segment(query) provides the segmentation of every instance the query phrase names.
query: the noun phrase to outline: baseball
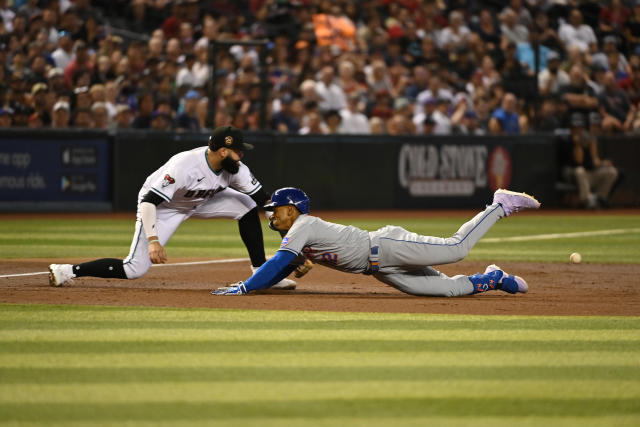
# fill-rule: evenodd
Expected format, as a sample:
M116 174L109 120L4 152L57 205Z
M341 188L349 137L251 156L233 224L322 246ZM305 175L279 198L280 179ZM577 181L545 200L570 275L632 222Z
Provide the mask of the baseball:
M571 254L569 259L571 263L578 264L580 263L582 258L580 254L576 252L575 252Z

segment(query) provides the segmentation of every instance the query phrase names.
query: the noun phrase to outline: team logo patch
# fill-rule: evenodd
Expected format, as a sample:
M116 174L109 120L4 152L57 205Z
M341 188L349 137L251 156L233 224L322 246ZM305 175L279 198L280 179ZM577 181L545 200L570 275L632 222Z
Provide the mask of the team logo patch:
M282 241L281 245L279 246L283 247L281 246L285 246L287 245L289 241L289 237L285 237Z
M225 145L229 146L233 144L233 137L231 136L226 136L225 139Z
M173 178L168 174L167 173L164 177L162 184L162 186L163 188L171 184L173 184L175 183L175 179Z

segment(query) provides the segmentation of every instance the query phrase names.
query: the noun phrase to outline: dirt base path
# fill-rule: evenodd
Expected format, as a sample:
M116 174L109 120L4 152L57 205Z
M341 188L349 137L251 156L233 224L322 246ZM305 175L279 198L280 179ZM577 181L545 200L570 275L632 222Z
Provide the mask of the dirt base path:
M72 285L54 288L49 286L47 275L0 278L0 303L72 304L91 305L181 307L368 312L485 314L522 315L617 315L636 316L640 314L640 265L570 264L514 262L501 263L501 267L511 273L521 275L529 282L530 293L511 295L498 291L480 295L451 298L417 297L406 295L368 276L342 273L318 266L298 282L296 291L270 291L244 296L210 296L210 290L246 278L249 274L248 262L229 263L152 268L145 277L135 280L124 280L89 278L76 279ZM49 263L65 260L13 260L0 262L0 275L39 272L45 272ZM464 262L439 267L446 275L473 274L484 270L486 262Z

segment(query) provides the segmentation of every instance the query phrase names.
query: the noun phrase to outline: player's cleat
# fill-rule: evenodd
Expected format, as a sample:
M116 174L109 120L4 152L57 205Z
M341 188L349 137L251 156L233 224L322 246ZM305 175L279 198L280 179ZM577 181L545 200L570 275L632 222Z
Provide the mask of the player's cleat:
M247 292L244 282L240 281L235 284L229 286L218 288L215 290L211 291L211 294L216 295L245 295Z
M296 288L296 282L290 279L285 278L271 287L271 289L288 290L295 290Z
M51 264L49 267L49 284L52 286L61 286L66 283L72 282L72 279L76 277L73 271L73 266L70 264Z
M500 289L506 292L514 294L517 293L526 293L528 290L528 286L525 280L519 276L510 275L503 270L498 266L494 264L490 264L485 270L485 274L493 273L494 272L499 271L503 273L501 286Z
M537 209L540 207L540 203L533 197L525 193L515 192L503 189L499 189L494 192L493 204L497 203L501 205L504 211L506 216L508 216L515 212L527 209Z

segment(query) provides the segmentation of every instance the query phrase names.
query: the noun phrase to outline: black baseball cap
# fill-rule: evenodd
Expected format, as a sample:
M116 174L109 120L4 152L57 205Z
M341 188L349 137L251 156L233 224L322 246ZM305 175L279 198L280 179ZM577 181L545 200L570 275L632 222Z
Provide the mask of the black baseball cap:
M221 148L226 148L235 150L246 151L254 148L253 144L243 143L243 134L241 130L230 126L221 126L214 129L209 139L209 146L212 151L215 151Z

